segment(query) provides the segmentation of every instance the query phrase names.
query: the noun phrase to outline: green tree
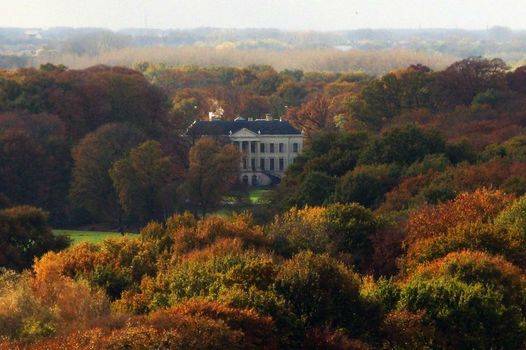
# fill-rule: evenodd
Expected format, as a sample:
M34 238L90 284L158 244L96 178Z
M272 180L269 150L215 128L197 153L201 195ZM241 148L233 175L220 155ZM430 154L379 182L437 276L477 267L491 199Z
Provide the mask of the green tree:
M327 326L344 327L353 335L359 334L378 321L377 316L372 312L366 312L367 306L359 293L360 283L358 276L342 264L326 255L317 255L311 252L302 252L284 263L281 267L276 278L275 285L276 291L292 304L293 309L298 316L306 322L307 326Z
M372 255L373 247L370 238L375 232L379 225L371 210L364 207L356 203L346 204L336 204L327 205L325 213L329 234L338 251L352 254L355 265L359 266L361 261L368 259Z
M358 97L352 100L349 106L349 112L351 119L359 123L363 123L368 127L375 130L379 130L382 126L384 122L399 114L401 110L400 91L400 82L395 74L389 73L381 78L369 82Z
M378 206L383 200L385 195L393 186L397 178L397 168L393 166L383 165L363 165L357 167L340 178L333 197L333 202L349 203L356 202L370 208Z
M424 129L412 124L401 127L396 127L382 134L380 138L371 140L368 145L364 148L360 156L361 164L396 163L409 165L416 161L421 160L428 154L444 153L446 148L446 143L444 138L437 131Z
M293 204L301 207L307 205L322 205L331 196L334 191L335 185L337 180L334 178L322 172L314 171L308 173L303 181L299 186L296 192L296 195L289 200Z
M426 322L434 322L444 343L443 348L452 349L516 349L521 347L526 339L525 304L525 279L522 271L501 258L478 252L462 251L464 252L452 253L441 259L417 269L415 273L407 279L401 290L400 308L413 312L424 310Z

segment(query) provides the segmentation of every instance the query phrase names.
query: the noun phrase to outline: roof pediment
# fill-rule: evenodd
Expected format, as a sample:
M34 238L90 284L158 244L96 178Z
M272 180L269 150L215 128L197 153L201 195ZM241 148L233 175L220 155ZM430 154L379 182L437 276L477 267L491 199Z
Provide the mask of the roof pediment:
M246 128L243 128L233 133L229 136L236 137L244 137L259 136L256 133Z

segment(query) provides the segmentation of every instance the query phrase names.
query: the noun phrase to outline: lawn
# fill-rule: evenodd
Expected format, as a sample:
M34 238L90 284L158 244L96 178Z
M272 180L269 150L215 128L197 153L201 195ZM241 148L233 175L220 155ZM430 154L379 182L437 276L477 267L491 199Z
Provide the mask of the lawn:
M57 229L52 231L56 234L63 235L68 235L72 240L74 245L83 241L94 243L98 243L102 242L105 238L119 238L124 237L120 233L116 232L92 231L70 230L59 230ZM136 234L124 234L127 236L135 238L139 236Z
M249 192L249 197L252 204L263 204L262 197L264 193L269 192L269 190L263 189L256 189L258 190L253 190Z

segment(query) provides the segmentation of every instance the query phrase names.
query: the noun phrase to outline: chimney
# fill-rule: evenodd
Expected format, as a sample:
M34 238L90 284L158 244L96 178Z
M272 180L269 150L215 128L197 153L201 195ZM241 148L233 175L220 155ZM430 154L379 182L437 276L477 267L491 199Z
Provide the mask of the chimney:
M265 120L268 121L272 121L273 119L271 114L266 114L265 116Z

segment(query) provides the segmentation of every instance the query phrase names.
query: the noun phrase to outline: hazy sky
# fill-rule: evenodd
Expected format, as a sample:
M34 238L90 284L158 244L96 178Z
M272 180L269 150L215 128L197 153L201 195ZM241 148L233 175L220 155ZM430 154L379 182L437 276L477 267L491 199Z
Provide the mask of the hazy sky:
M136 27L163 28L187 28L207 26L214 27L258 27L288 29L304 29L323 30L369 28L409 28L428 27L483 29L489 26L500 25L518 29L526 29L526 0L266 0L0 0L0 27L43 27L58 26L123 28Z

